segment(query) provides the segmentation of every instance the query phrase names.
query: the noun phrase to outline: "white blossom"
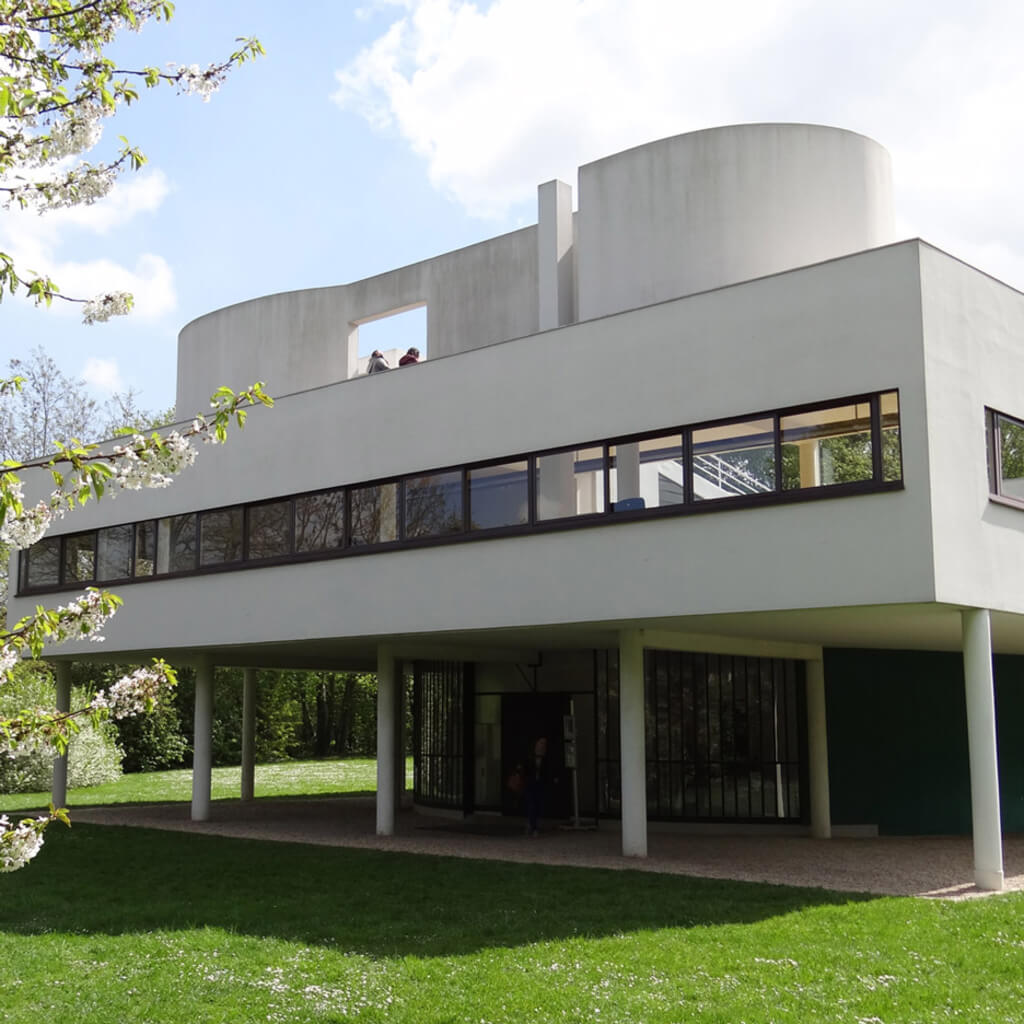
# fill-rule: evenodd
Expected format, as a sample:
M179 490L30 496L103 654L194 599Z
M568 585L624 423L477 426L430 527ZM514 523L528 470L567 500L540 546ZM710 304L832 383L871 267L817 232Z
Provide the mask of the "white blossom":
M96 710L107 710L112 718L119 719L142 713L150 709L159 698L167 682L166 675L159 669L152 667L138 669L119 680L107 691L100 690L93 698L89 708Z
M28 548L42 537L55 519L60 518L64 512L63 506L54 502L52 498L50 502L41 500L32 508L24 511L19 515L6 518L0 528L0 542L16 550Z
M126 315L130 310L132 305L132 298L129 292L121 291L116 291L98 296L86 303L83 315L83 323L90 324L107 321L114 316Z
M209 102L212 94L218 90L225 76L225 70L218 70L213 64L205 70L201 70L197 63L186 66L170 62L167 66L176 77L179 92L185 94L192 94L200 96L203 102Z
M88 151L97 144L102 133L101 118L104 112L98 103L74 105L67 116L53 125L50 131L45 158L40 151L38 158L39 162L48 162Z
M87 636L92 642L102 642L103 638L99 631L116 609L110 606L104 607L102 592L92 587L67 605L62 605L56 609L59 621L49 634L50 642L60 643L72 636Z
M20 657L18 649L13 644L5 644L0 647L0 679L4 678L18 662Z
M163 440L159 449L140 435L135 435L129 444L116 446L111 453L112 483L121 489L136 490L143 488L162 488L168 486L176 475L193 464L197 454L187 438L173 430Z
M39 825L47 822L47 818L25 819L12 827L7 815L0 815L0 872L9 872L17 870L24 866L37 855L43 844L43 836Z

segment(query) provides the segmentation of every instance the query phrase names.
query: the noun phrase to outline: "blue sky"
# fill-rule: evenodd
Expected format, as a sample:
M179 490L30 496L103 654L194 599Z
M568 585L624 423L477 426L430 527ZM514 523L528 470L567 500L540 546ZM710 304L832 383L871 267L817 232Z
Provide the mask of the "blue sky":
M208 104L163 88L108 122L97 156L124 134L145 151L150 163L95 207L43 218L0 212L0 248L51 274L66 291L90 296L106 287L130 287L138 297L135 314L86 328L73 308L42 311L7 297L0 308L0 365L40 344L70 373L86 377L98 398L132 386L149 409L173 403L177 330L202 313L262 294L356 280L534 222L536 185L557 176L574 184L576 166L648 140L720 124L754 121L806 121L839 125L874 137L893 153L899 234L921 236L1017 287L1024 287L1024 205L1019 201L1019 170L1024 164L1024 66L1017 53L1024 30L1024 5L1006 0L828 3L813 0L723 0L713 5L680 0L368 0L352 3L317 0L179 0L174 20L122 38L112 54L122 65L210 62L230 52L237 35L258 35L268 56L235 72Z

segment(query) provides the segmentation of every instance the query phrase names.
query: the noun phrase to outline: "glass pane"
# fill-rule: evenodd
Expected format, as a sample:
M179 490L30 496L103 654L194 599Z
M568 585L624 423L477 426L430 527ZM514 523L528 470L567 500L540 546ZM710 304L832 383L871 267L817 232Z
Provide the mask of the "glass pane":
M190 571L196 569L196 517L192 513L168 517L158 521L156 570L158 574L173 572Z
M97 571L96 578L101 581L128 578L131 574L131 556L133 536L133 527L129 524L99 530L97 540Z
M1004 416L997 416L1001 474L999 485L999 493L1011 497L1024 499L1024 424Z
M350 489L350 544L355 545L369 545L397 541L397 483L387 483L379 485Z
M340 489L295 498L295 552L328 550L342 547L344 539L344 489Z
M204 566L240 561L242 557L243 511L241 506L229 509L200 513L201 541L200 564Z
M437 536L462 532L464 528L463 513L462 475L461 470L406 479L405 484L405 516L404 533L406 538Z
M538 521L604 512L606 508L604 488L604 448L599 446L578 450L538 456L536 485Z
M899 398L898 392L893 391L880 395L880 405L882 436L882 468L884 481L898 481L902 479L902 467L900 433Z
M693 484L694 500L701 501L769 493L775 490L775 477L774 420L770 416L759 419L693 430Z
M866 402L794 414L782 418L781 426L785 471L783 485L785 489L800 489L869 480L873 479L870 405Z
M26 585L30 588L57 585L60 581L60 559L61 539L58 537L42 538L23 554L28 558L27 579Z
M611 446L609 450L610 496L615 511L662 507L682 503L684 490L681 435L673 434L660 437L644 439L638 442Z
M470 529L475 530L521 525L528 523L528 462L524 460L469 470Z
M95 579L95 555L96 533L90 532L83 534L65 537L64 554L64 581L88 582Z
M284 556L290 553L291 501L280 501L250 507L248 515L248 559L255 560Z
M136 576L150 576L154 573L156 558L156 547L157 525L156 521L147 521L136 524L134 574Z

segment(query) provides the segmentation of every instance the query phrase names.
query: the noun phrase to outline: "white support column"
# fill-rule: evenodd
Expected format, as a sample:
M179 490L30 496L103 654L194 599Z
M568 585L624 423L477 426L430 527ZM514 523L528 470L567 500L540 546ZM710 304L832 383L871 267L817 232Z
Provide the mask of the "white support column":
M395 748L397 689L396 662L390 647L380 643L377 653L377 783L376 806L376 831L378 835L393 835L395 826Z
M822 659L806 661L806 707L807 713L811 832L813 837L823 839L831 838L829 767L828 759L827 728L824 671Z
M66 753L55 757L53 765L52 792L51 798L54 808L65 808L67 801L68 758ZM59 661L54 663L56 686L56 700L55 707L58 712L70 712L71 688L71 662Z
M405 715L405 663L399 659L396 664L395 727L394 731L395 739L395 794L396 808L401 808L405 789L405 735L404 731Z
M990 615L988 609L964 609L962 613L962 631L967 717L975 874L975 882L980 889L1002 890L1004 883L993 670L992 661Z
M214 668L209 659L203 656L195 665L195 694L192 799L191 806L191 821L207 821L210 816L212 769L212 725Z
M244 801L254 800L256 690L258 670L254 668L245 668L243 674L243 700L242 717L240 798Z
M643 633L639 630L627 630L619 634L619 683L621 782L622 848L623 856L647 857L647 821Z

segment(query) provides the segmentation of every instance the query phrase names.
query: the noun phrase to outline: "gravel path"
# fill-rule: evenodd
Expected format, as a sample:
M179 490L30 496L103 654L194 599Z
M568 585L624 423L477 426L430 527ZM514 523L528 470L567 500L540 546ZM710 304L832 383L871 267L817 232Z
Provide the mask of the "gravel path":
M513 820L497 818L463 823L403 810L398 815L395 836L376 836L373 798L330 798L215 802L210 822L190 822L188 803L73 809L74 821L115 826L142 827L284 842L368 848L408 853L644 871L812 887L851 892L956 899L990 895L973 886L973 848L970 838L835 838L824 842L804 837L686 835L652 831L647 859L625 858L620 854L621 837L616 827L604 823L599 830L574 832L550 826L537 838L526 837ZM1004 840L1006 890L1024 889L1024 836Z

